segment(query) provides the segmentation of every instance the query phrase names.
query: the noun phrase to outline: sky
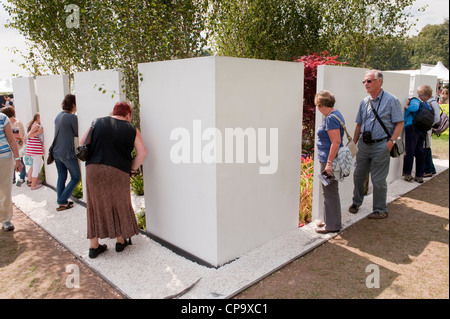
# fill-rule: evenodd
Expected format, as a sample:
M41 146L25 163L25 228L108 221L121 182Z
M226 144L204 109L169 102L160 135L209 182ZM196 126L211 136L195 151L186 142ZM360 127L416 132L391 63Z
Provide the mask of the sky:
M7 13L1 4L5 3L5 0L0 0L0 84L0 92L5 91L5 85L7 89L9 84L4 80L12 79L13 75L24 76L30 76L27 72L20 68L19 64L23 62L22 58L18 54L14 55L10 50L15 47L20 50L25 51L26 46L25 41L18 31L8 28L4 26L9 18ZM414 18L419 19L414 31L409 35L416 35L426 24L442 24L445 18L449 18L449 5L448 0L416 0L414 6L411 8L411 12L416 12L416 9L425 5L429 5L424 13L415 13ZM15 62L10 61L15 59Z

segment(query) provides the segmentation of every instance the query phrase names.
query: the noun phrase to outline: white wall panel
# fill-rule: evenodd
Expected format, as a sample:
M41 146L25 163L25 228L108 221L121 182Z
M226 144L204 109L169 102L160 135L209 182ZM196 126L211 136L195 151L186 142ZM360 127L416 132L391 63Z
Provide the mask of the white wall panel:
M33 118L34 114L38 112L38 107L36 95L35 90L34 77L20 77L18 78L13 78L12 83L14 98L14 103L16 115L16 118L23 123L25 127Z
M54 75L50 76L40 76L36 77L36 92L38 99L41 118L41 123L44 128L44 158L46 178L46 183L56 188L57 178L56 164L47 165L46 162L49 148L53 141L55 130L54 121L56 117L62 110L62 102L66 94L70 93L69 84L69 75Z
M111 114L116 103L125 100L125 93L124 95L125 84L122 72L118 70L104 70L100 71L95 71L75 73L74 80L74 88L76 97L79 135L80 139L88 129L93 120L97 118L107 116ZM83 187L83 194L85 194L85 163L81 162L81 168Z
M143 78L140 89L141 115L141 129L149 154L144 164L144 175L147 227L149 232L215 266L220 265L271 239L297 227L298 217L300 172L303 69L303 64L218 57L206 57L182 60L139 64L139 70ZM269 128L276 128L278 133L278 164L274 174L260 174L261 163L257 157L254 163L245 154L244 163L237 163L236 153L231 163L226 163L225 130L238 128L258 132L257 128L265 128L269 139ZM184 128L190 135L190 163L174 163L170 156L171 149L178 140L170 140L171 132L178 128ZM202 149L212 142L222 153L221 161L206 163L203 158L196 155L196 149ZM222 143L207 138L200 140L206 129L217 129L222 135ZM248 143L244 151L256 150Z

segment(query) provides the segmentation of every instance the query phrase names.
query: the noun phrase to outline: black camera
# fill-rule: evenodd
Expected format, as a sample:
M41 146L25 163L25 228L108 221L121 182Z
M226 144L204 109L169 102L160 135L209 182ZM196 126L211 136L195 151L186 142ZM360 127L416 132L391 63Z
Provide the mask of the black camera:
M371 143L372 141L371 131L364 131L363 134L363 142L367 143Z

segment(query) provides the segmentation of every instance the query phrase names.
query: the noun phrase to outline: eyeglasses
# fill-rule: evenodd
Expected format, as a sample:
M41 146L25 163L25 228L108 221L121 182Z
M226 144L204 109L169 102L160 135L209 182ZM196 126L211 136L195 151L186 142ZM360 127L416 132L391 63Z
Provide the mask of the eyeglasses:
M371 83L376 80L379 80L377 79L370 79L362 81L363 84L367 83L366 82L370 84Z

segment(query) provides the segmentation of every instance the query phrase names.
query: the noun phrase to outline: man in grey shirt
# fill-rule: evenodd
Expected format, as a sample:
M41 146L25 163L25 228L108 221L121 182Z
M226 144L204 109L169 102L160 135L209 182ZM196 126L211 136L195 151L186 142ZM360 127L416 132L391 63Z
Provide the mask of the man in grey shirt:
M76 112L76 105L75 96L71 94L67 94L62 103L63 111L55 118L55 135L56 137L52 153L54 158L58 174L57 187L57 202L59 206L56 211L60 211L72 208L74 204L72 201L69 201L73 191L77 185L81 178L81 173L78 160L75 152L74 137L78 137L78 126L77 117L74 113ZM70 173L71 179L66 187L66 183L68 172Z
M387 183L386 179L389 172L390 156L390 151L403 130L403 117L401 104L397 98L382 89L383 80L383 76L381 72L377 70L371 70L366 73L363 83L369 95L361 101L356 119L356 126L354 134L354 141L358 143L359 152L356 157L356 166L354 174L354 182L353 203L349 209L349 213L357 213L364 199L364 190L366 180L370 172L373 186L373 212L367 217L375 219L384 218L388 216L387 207ZM372 104L392 137L389 137L375 116L371 104Z

